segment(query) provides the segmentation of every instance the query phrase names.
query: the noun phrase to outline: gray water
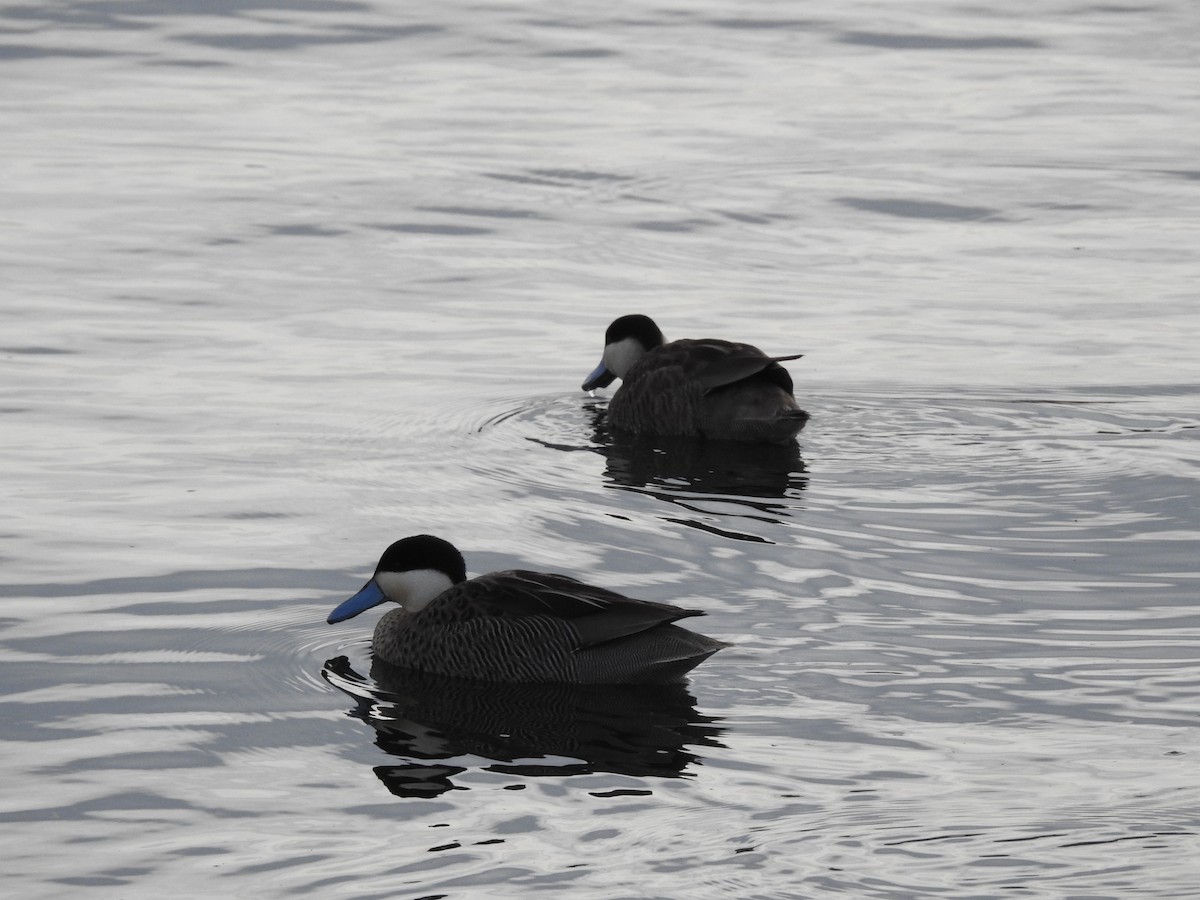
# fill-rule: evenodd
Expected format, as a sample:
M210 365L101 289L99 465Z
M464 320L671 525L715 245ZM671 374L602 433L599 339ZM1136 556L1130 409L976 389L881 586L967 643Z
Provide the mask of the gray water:
M4 470L0 557L0 830L5 892L20 897L346 897L799 898L1200 897L1200 615L1198 545L1200 84L1194 4L958 3L421 4L356 0L29 0L0 5L0 439ZM371 667L370 616L327 627L324 615L363 581L390 540L425 530L455 541L473 572L516 566L557 570L637 596L705 609L695 628L731 643L678 690L573 692L555 688L460 690ZM806 357L790 367L812 422L791 452L639 447L606 433L602 397L579 392L612 317L649 312L671 337L723 336Z

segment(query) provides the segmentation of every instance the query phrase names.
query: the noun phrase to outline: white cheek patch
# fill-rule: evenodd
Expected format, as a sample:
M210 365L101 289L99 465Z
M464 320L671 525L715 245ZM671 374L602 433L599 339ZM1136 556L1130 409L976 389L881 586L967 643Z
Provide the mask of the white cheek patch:
M635 338L630 337L605 347L602 358L605 366L611 373L623 379L625 375L645 352L642 346Z
M376 574L375 579L381 589L389 599L399 603L407 612L414 613L422 609L435 598L454 585L445 573L431 569L420 569L401 572L382 572Z

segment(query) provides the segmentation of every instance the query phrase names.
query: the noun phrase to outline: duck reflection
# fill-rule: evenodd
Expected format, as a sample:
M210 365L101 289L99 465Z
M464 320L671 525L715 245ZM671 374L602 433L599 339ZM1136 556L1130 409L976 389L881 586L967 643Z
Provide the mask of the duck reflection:
M750 444L732 441L714 441L634 435L607 427L605 405L595 403L585 408L591 419L594 446L587 448L606 457L605 477L611 487L644 493L697 515L686 515L669 521L739 540L768 543L765 537L733 526L739 518L775 524L788 517L795 498L809 486L799 446L793 441L783 444Z
M807 488L808 480L799 446L795 441L779 444L748 444L739 442L641 436L608 428L605 403L591 401L584 406L592 434L592 446L570 445L531 438L535 442L556 450L594 452L603 455L607 462L605 476L615 487L697 493L730 494L748 498L781 499L792 497Z
M723 746L716 740L722 729L695 709L695 700L681 684L624 686L491 683L449 678L396 667L374 659L368 679L355 672L344 655L327 661L321 675L357 702L350 714L375 728L377 747L406 761L402 764L376 767L374 771L392 794L408 797L429 797L462 787L451 780L466 768L454 763L465 754L492 760L485 770L529 777L605 772L642 777L679 777L699 758L690 748Z
M614 484L631 488L654 487L680 491L727 494L766 499L783 499L792 491L803 491L808 485L799 448L795 443L782 445L745 445L727 441L703 441L657 438L650 440L617 432L602 442L600 451L607 460L605 477Z

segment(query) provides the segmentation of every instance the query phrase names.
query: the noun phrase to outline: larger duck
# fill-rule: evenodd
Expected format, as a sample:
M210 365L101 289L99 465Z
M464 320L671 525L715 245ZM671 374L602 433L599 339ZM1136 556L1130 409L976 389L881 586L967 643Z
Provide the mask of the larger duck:
M383 554L372 577L360 591L333 610L326 620L333 625L389 600L401 605L383 616L375 627L372 645L375 656L393 665L447 676L497 682L599 684L672 683L726 644L672 624L679 619L704 614L667 604L634 599L557 574L517 570L495 572L467 580L463 555L445 539L419 534L393 543Z
M810 416L795 403L792 378L780 362L800 358L801 354L770 357L752 345L715 339L684 339L668 342L654 321L643 314L618 317L607 329L602 361L581 386L588 391L611 384L617 377L623 381L608 405L608 423L615 428L639 434L779 444L792 440L804 427Z

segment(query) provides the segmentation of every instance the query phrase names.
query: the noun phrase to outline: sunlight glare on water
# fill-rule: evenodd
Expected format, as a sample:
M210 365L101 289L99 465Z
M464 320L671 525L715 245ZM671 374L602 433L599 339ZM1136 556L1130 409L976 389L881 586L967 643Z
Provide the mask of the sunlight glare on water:
M8 889L22 897L194 895L404 897L963 897L1183 897L1195 894L1200 690L1197 301L1194 11L1189 4L728 3L616 10L596 4L35 0L1 4L0 437L4 461L0 836ZM453 540L473 573L520 566L558 571L628 594L706 611L693 628L730 643L681 685L642 690L455 684L392 669L370 658L371 614L329 627L327 612L361 585L390 541L424 531ZM607 391L580 391L613 317L651 313L669 337L723 337L804 358L788 364L811 420L796 448L633 441L606 428Z

